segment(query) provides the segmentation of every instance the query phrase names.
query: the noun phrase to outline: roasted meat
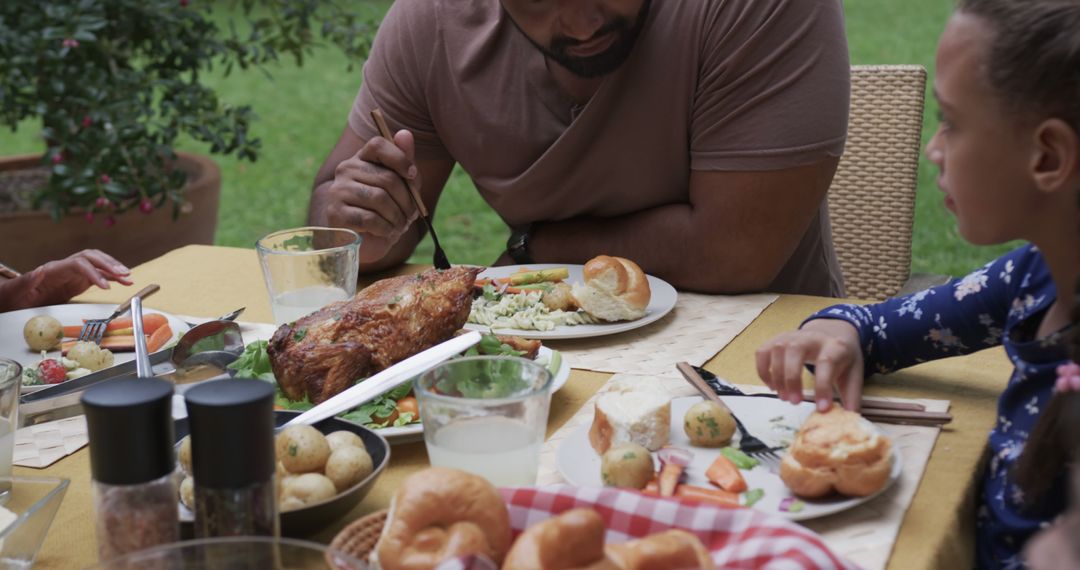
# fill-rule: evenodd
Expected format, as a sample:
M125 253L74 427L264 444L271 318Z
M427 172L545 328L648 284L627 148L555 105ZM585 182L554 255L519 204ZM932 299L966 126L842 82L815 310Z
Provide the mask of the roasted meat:
M451 338L465 323L471 308L473 287L479 268L454 267L448 270L429 270L419 274L396 277L379 281L357 293L352 299L332 304L295 322L282 325L270 340L268 351L273 371L282 390L290 400L301 400L306 396L312 403L320 403L353 385L356 380L372 375L414 354Z

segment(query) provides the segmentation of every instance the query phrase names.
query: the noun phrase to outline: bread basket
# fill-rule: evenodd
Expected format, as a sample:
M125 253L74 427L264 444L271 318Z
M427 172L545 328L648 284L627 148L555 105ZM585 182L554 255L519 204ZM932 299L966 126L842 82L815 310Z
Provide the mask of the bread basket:
M368 560L378 541L387 518L388 510L382 508L354 521L342 529L334 538L330 544L331 548L364 561Z

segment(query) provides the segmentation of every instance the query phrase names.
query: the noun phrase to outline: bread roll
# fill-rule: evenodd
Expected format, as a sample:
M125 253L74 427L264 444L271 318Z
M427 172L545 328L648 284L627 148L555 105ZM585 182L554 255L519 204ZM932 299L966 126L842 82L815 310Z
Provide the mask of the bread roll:
M603 520L599 514L588 508L578 508L566 511L557 516L530 526L518 537L506 558L503 568L518 570L617 570L616 566L606 558L604 548L605 529Z
M584 282L573 286L573 295L579 306L592 316L607 321L635 320L644 316L651 297L651 293L647 277L637 264L624 258L601 255L590 260L583 268Z
M632 442L654 451L667 444L670 436L670 405L671 397L658 381L651 379L641 379L626 377L612 383L608 390L596 398L594 417L589 434L590 443L596 452L601 455L615 445Z
M432 467L416 473L402 482L392 501L382 533L373 553L372 564L384 570L430 570L449 558L472 555L482 555L500 564L511 546L511 530L508 511L498 491L486 479L455 469Z
M820 498L834 491L847 496L866 496L878 492L888 481L891 473L893 457L890 440L875 429L871 423L856 413L833 406L827 413L813 413L799 431L795 440L781 461L780 477L793 493L804 498Z
M680 530L670 530L620 544L604 545L605 531L603 520L599 514L588 508L576 508L531 526L518 538L507 557L503 568L517 570L635 570L710 569L714 568L709 552L696 535Z
M639 539L619 544L608 545L605 550L609 559L621 570L650 570L693 569L712 570L714 566L709 552L697 536L683 530L673 529Z

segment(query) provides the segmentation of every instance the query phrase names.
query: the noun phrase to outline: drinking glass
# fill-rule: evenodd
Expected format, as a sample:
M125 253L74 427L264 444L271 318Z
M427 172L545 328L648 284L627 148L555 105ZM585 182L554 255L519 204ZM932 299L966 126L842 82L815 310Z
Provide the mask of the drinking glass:
M22 375L22 368L20 364L12 360L0 358L0 477L11 477L14 447L15 433L18 426L18 404ZM0 504L6 504L11 487L10 480L0 481Z
M280 325L297 320L331 303L351 298L355 294L358 271L358 252L362 237L351 230L336 228L305 227L274 232L258 240L256 246L270 298L275 323Z
M551 375L545 367L523 358L499 356L474 356L455 359L445 362L417 378L415 386L429 459L432 465L457 468L481 476L498 486L533 485L536 479L540 447L545 437L550 398Z

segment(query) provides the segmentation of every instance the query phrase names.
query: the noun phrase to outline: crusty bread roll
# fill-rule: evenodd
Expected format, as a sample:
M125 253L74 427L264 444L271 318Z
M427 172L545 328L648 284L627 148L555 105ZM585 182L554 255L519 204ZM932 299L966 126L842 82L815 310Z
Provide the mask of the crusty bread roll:
M796 495L807 498L818 498L835 491L846 496L867 496L879 491L887 482L891 473L893 457L890 440L875 429L871 423L858 414L833 405L827 413L813 413L801 428L781 463L780 474L782 480Z
M631 442L636 443L652 451L659 449L668 443L670 435L670 408L671 396L657 380L626 377L613 382L604 393L599 395L595 401L594 419L589 432L590 444L600 456L614 445Z
M605 526L602 517L594 510L587 508L578 508L566 511L556 516L528 527L515 541L504 562L504 568L518 570L614 570L618 568L606 557L604 549Z
M584 283L574 284L573 295L579 306L592 316L607 321L635 320L644 316L651 297L651 293L647 277L637 264L624 258L601 255L590 260L583 268Z
M485 479L456 469L432 467L413 474L402 482L393 498L382 534L373 552L372 560L373 568L387 570L431 570L444 560L460 556L482 555L500 564L509 549L512 538L508 511L497 489Z
M531 526L517 539L502 568L516 570L639 570L710 569L714 567L709 553L696 535L680 530L669 530L640 539L618 544L604 545L604 523L600 515L590 508L576 508Z
M608 556L620 570L654 570L695 569L712 570L714 566L709 552L697 536L683 530L673 529L635 540L606 546L605 550Z

